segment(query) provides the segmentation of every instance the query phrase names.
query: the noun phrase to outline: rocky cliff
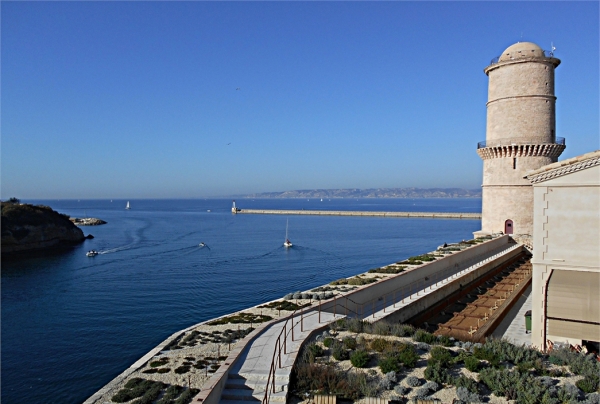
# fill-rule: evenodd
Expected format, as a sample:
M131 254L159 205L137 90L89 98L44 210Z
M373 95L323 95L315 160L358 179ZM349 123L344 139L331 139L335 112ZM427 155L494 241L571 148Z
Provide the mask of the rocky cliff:
M3 255L7 254L33 250L55 248L82 242L85 238L83 232L69 220L69 216L58 213L47 206L2 202L1 207L1 251Z

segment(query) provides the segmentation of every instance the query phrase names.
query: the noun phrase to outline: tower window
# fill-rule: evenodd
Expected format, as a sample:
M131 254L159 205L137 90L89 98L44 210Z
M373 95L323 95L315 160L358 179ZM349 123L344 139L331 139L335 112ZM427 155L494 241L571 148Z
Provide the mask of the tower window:
M517 163L517 159L515 158L513 158L513 169L516 169Z

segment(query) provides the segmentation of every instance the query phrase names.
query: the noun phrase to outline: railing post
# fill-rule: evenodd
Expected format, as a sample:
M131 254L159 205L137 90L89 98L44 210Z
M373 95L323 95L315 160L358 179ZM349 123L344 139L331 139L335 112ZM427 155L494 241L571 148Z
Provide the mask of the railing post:
M281 336L279 336L278 339L277 344L278 350L278 354L279 368L282 368L281 361L281 351L280 342Z
M291 329L292 339L292 343L294 340L294 318L292 313L291 324Z
M393 302L393 308L395 308L396 300L396 295L397 291L395 289L394 293Z
M321 319L321 300L319 300L318 318L318 322L320 325Z
M301 332L303 332L303 311L304 311L302 308L301 313Z
M286 345L287 339L287 330L286 332L287 324L287 319L286 322L284 324L284 354L287 354L287 349Z
M383 309L383 313L385 313L386 303L386 296L384 293L384 302Z
M333 314L335 320L336 313L337 299L337 298L334 294L334 307Z
M375 318L375 300L373 300L372 307L372 317Z

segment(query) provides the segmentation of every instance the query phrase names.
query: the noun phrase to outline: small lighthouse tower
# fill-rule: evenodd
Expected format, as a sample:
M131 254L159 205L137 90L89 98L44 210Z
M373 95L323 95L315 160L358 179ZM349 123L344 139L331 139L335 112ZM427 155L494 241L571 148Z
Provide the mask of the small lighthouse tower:
M483 70L489 78L487 112L486 140L478 144L477 151L483 162L482 207L482 230L474 234L479 235L503 232L504 234L531 235L533 224L533 189L529 181L523 178L527 172L557 161L558 157L565 148L565 138L557 138L555 131L555 117L554 70L561 62L550 52L544 51L536 44L529 42L520 42L509 47Z

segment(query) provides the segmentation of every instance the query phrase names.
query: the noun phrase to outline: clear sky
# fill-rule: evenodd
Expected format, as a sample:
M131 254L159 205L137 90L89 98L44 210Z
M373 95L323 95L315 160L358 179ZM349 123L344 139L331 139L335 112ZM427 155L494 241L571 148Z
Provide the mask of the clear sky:
M599 149L599 2L68 2L1 2L1 198L188 198L312 188L435 187L479 188L482 176L482 162L476 153L476 142L484 140L488 78L482 70L509 45L529 40L548 50L552 41L562 62L556 71L557 135L568 139L563 159Z

